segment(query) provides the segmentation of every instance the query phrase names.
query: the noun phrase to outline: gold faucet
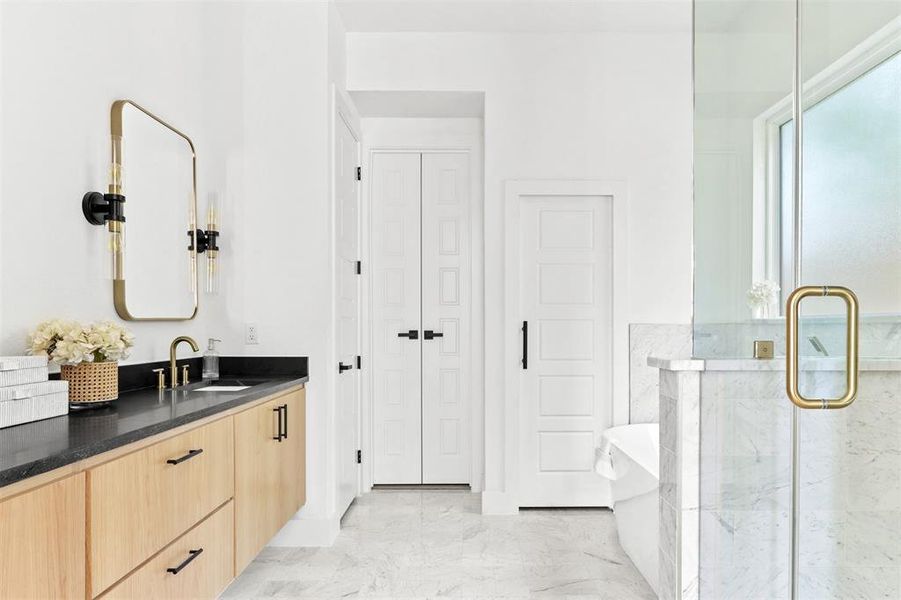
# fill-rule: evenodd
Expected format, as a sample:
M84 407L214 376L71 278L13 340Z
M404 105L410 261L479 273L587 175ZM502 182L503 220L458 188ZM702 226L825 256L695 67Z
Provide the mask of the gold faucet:
M188 336L179 336L173 340L170 346L170 378L171 388L175 388L178 387L178 374L176 362L176 348L181 342L185 342L189 344L194 352L199 352L199 347L196 341L192 338Z

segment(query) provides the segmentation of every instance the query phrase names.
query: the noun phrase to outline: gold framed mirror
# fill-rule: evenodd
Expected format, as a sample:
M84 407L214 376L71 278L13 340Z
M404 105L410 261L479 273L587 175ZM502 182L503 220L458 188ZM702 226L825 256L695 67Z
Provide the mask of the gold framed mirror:
M118 316L127 321L178 321L194 319L198 309L197 247L194 243L197 215L195 146L188 136L145 108L128 99L113 101L110 114L111 158L109 197L119 197L128 221L106 218L110 235L114 305Z

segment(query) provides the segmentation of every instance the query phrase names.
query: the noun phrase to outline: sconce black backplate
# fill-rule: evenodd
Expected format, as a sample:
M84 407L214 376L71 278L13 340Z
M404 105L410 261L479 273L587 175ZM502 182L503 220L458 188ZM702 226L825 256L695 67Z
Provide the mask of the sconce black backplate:
M125 222L123 205L125 201L125 196L117 194L103 194L99 192L87 192L82 199L82 208L83 214L87 221L93 225L103 225L108 221L114 221Z
M187 234L191 241L188 250L194 250L195 240L197 245L197 253L201 254L209 250L219 251L218 243L219 231L213 230L206 231L199 229L195 231L188 231Z

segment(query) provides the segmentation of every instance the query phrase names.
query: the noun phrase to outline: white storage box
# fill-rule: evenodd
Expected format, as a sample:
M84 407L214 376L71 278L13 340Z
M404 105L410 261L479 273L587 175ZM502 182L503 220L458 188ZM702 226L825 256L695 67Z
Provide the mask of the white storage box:
M48 377L48 361L46 356L0 356L0 387L15 386L46 381Z
M44 381L43 382L0 388L0 428L7 427L68 414L68 381Z

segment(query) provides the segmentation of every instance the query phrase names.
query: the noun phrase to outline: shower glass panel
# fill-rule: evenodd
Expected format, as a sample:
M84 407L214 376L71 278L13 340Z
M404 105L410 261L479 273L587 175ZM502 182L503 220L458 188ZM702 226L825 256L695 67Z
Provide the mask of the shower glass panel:
M778 284L782 255L780 243L781 173L765 152L779 145L779 130L766 120L770 112L790 120L795 32L795 0L695 0L694 65L695 74L694 153L694 356L704 358L752 357L754 339L776 340L778 352L785 354L778 295L756 304L749 304L748 293L754 283L772 282ZM791 185L785 190L787 207L792 205Z
M693 356L709 360L701 378L700 535L699 598L901 598L901 299L901 0L694 0L695 119ZM785 392L786 298L800 285L844 286L856 292L860 307L859 392L853 404L842 410L796 409ZM838 298L811 297L801 301L798 346L800 356L799 391L806 397L835 398L845 393L847 344L845 303ZM774 340L776 360L753 360L754 340Z
M779 127L769 121L773 118L791 120L796 6L794 0L696 0L694 7L694 96L694 357L710 359L751 359L755 340L774 340L777 357L785 354L785 324L780 315L778 291L760 296L761 302L748 302L752 285L781 281L781 205L793 206L792 185L781 185L784 174L771 155L781 144ZM791 406L784 393L784 383L774 382L768 373L705 372L701 375L699 561L699 594L701 598L788 598L791 459L790 428Z
M797 280L800 285L842 285L855 291L860 303L860 390L854 403L844 410L799 410L797 598L900 598L901 590L901 373L883 360L901 357L901 92L901 1L800 0L798 64L801 82L801 186L800 245ZM842 301L813 299L802 304L801 340L818 339L830 358L815 361L805 373L803 394L815 397L839 397L845 390L845 310ZM795 126L784 135L797 135Z

